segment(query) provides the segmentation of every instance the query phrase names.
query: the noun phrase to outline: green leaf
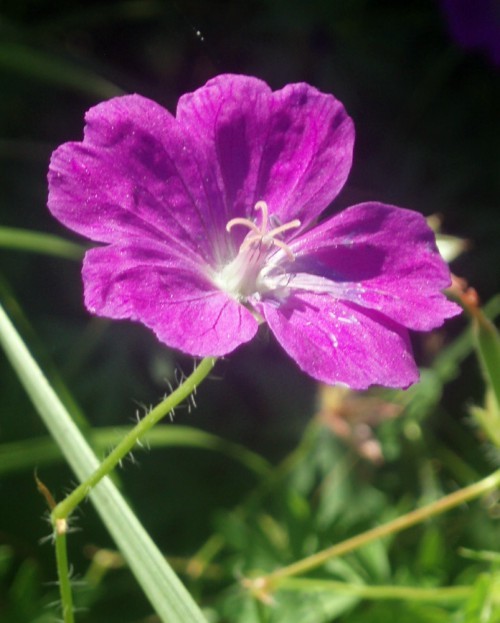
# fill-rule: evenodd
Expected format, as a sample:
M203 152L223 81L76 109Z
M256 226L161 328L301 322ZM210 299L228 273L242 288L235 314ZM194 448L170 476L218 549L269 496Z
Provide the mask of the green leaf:
M168 564L110 479L105 477L90 493L90 497L103 521L159 617L164 623L206 623L205 617ZM48 382L0 305L0 343L23 385L50 432L60 447L67 461L80 481L85 480L100 465L97 458Z

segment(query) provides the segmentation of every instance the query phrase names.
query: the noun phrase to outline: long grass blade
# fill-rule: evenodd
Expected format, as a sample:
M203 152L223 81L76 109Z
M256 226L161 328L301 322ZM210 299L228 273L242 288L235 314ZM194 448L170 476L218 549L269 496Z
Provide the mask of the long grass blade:
M165 623L207 623L203 614L153 542L110 479L105 477L89 495L96 509L159 617ZM98 460L29 352L26 346L0 304L0 343L24 387L53 437L61 449L67 461L81 482L85 479L98 467Z

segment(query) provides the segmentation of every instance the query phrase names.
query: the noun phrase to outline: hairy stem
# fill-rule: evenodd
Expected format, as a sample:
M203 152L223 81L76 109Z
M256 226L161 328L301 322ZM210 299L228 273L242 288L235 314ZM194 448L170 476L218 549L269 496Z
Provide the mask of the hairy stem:
M153 409L132 429L125 436L89 477L61 502L54 507L51 513L51 518L55 534L56 558L64 623L74 623L74 613L66 546L67 520L69 516L78 505L101 480L111 472L114 468L130 451L141 438L146 433L157 423L190 395L195 392L197 387L211 371L215 363L216 358L205 358L182 384L164 400Z
M66 532L60 532L56 530L55 537L55 543L56 561L61 601L62 614L64 623L74 623L74 611L69 569L68 564L66 541Z
M122 440L106 457L95 471L70 494L54 508L51 515L54 526L58 520L67 519L71 513L99 481L110 473L118 463L120 463L142 437L147 432L157 423L167 415L191 394L195 392L197 387L206 377L210 372L215 364L216 358L209 357L202 360L190 376L173 392L140 420L136 426L128 432Z

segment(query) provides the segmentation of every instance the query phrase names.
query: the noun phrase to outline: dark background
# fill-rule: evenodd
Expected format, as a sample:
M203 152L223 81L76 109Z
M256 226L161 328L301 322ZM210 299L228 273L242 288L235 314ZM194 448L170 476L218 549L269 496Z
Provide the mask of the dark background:
M72 238L46 210L46 172L51 151L62 142L82 138L84 112L95 103L123 92L136 92L156 100L173 112L179 96L202 85L215 74L230 72L256 75L277 89L290 82L305 81L340 98L355 121L357 135L353 168L347 186L330 211L371 198L443 217L445 231L471 240L470 251L453 264L454 272L468 279L485 301L500 289L500 220L498 216L500 191L500 71L486 50L463 49L453 38L439 1L326 0L250 0L246 2L132 0L127 2L9 0L0 3L0 225L38 230ZM192 364L177 353L170 353L141 326L92 320L83 308L79 263L0 249L1 299L10 304L18 326L44 368L60 375L94 426L131 423L136 410L157 401L166 389L165 380L177 366L189 372ZM305 378L265 334L218 365L216 378L201 391L196 412L178 411L176 422L194 425L236 440L276 460L293 447L315 406L315 383ZM149 454L140 459L140 468L124 467L128 493L160 545L175 554L193 550L209 533L216 509L237 503L248 474L237 466L228 473L227 460L184 449ZM0 540L14 545L20 558L28 554L41 561L44 579L53 577L50 547L38 548L37 540L49 530L40 521L44 502L36 497L31 472L8 477L0 486ZM5 442L41 434L45 431L4 358L0 356L0 439ZM477 367L471 363L467 380L449 388L444 404L450 408L482 393ZM46 468L42 477L60 495L72 477L64 468ZM90 538L101 545L110 544L103 528L94 520ZM81 556L82 540L73 540L73 557ZM88 504L82 512L87 523L94 517ZM158 501L158 491L165 491L167 506ZM13 300L26 312L26 325ZM452 324L452 333L462 325Z

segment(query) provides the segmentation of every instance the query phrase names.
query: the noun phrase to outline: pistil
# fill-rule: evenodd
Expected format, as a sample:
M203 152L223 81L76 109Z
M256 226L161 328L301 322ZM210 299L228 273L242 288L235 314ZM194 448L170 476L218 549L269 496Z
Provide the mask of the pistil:
M300 226L300 221L296 219L284 224L269 229L269 213L267 203L259 200L255 205L255 209L260 211L262 215L260 226L250 219L239 217L230 220L226 226L226 231L230 232L234 226L243 226L248 228L249 232L241 244L236 257L216 274L214 280L219 287L229 293L244 304L249 304L250 297L275 289L276 285L271 285L267 278L269 270L274 267L268 260L270 247L274 246L282 249L290 261L294 261L294 255L290 247L284 242L277 238L280 234Z

